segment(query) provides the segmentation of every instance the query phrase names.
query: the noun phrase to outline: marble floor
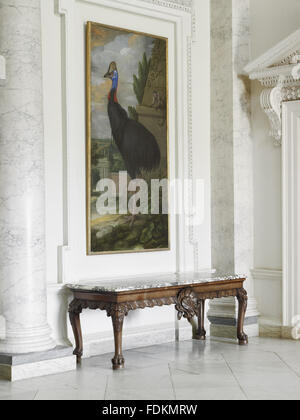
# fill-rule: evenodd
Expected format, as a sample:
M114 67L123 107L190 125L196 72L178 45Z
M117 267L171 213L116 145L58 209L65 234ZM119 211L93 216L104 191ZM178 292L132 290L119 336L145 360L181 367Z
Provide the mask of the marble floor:
M300 342L266 338L252 338L248 347L240 347L234 344L210 340L206 342L188 341L160 345L125 351L126 370L113 372L110 368L110 355L104 355L83 360L82 364L77 371L11 383L0 380L0 400L138 400L142 399L151 400L247 400L260 399L275 400L279 399L292 400L300 400Z

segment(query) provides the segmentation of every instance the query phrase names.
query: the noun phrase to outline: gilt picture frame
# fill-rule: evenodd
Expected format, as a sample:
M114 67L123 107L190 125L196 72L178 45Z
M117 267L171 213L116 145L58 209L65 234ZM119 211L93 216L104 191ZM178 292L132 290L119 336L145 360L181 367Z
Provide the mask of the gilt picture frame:
M87 110L86 177L87 255L93 255L166 251L170 250L170 222L168 181L169 177L168 74L168 39L153 35L129 30L94 22L86 22L86 106ZM134 202L142 207L141 184L147 186L148 204L144 205L143 210L130 214L130 203ZM158 192L159 210L153 213L153 184L160 186L154 191ZM108 204L104 212L100 204ZM106 197L112 184L110 198ZM165 193L167 205L163 205ZM138 186L134 192L133 185Z

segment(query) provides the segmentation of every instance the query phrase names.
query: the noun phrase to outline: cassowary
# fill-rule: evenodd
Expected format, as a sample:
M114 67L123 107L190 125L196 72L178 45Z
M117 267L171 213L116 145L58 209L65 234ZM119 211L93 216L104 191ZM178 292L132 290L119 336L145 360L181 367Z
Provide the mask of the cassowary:
M103 78L108 78L112 80L112 86L108 98L108 114L114 140L124 161L126 169L132 180L141 175L141 170L151 171L159 166L161 157L159 147L156 139L150 131L140 123L134 120L129 118L127 113L118 102L117 97L118 81L119 77L116 62L111 62L108 71Z

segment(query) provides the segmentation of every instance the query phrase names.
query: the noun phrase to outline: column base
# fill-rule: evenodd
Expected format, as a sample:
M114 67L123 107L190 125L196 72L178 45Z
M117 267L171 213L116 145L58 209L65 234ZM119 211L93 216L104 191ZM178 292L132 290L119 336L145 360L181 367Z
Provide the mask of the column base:
M219 324L211 324L210 329L210 336L211 338L222 339L228 339L236 341L239 341L237 337L237 327L235 326L231 326ZM259 335L259 329L258 324L246 325L245 323L244 328L244 330L245 334L249 337L258 337ZM241 340L239 343L241 345L246 345L248 341L244 340L246 341Z
M210 336L214 338L219 338L237 340L237 330L238 306L235 298L224 298L210 302L210 308L208 312L208 319L210 322ZM244 331L248 337L255 337L259 336L259 327L258 318L259 314L256 307L256 302L254 298L249 298L248 303L248 307L245 318L244 325ZM242 339L241 345L246 344Z
M12 382L20 380L60 373L69 371L76 370L76 356L72 355L73 350L72 347L64 347L60 346L50 351L22 354L0 354L0 379L8 380Z
M0 338L0 354L21 354L35 352L41 352L50 350L56 347L55 341L50 338L51 332L50 328L47 324L45 325L33 328L28 328L16 331L12 330L6 331L5 337L2 341Z

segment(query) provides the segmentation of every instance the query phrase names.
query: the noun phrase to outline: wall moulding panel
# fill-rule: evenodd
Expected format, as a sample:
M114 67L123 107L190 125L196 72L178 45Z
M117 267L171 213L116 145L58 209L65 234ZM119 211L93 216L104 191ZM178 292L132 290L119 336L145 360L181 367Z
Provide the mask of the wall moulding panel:
M251 270L254 284L254 291L257 301L258 308L260 315L259 319L260 329L260 334L266 335L269 330L267 326L276 326L276 331L281 331L282 321L282 270L266 269L255 268ZM269 295L271 289L272 291L272 297L270 300Z
M191 77L192 43L196 36L193 1L133 0L59 0L54 2L53 13L60 19L61 41L62 135L62 204L63 208L61 217L62 239L58 245L58 282L62 284L92 278L112 275L112 266L115 275L150 272L156 267L161 271L193 270L199 268L198 253L199 233L192 227L190 218L182 216L175 217L171 216L171 250L163 253L140 253L138 257L134 254L97 256L86 256L85 163L84 159L86 138L85 131L85 24L88 20L105 24L167 37L169 41L169 133L170 179L178 178L182 179L193 178L194 174L193 159L192 118L192 81ZM193 195L191 191L182 190L184 202L188 202L191 209L193 202ZM178 196L170 196L171 206L175 206Z
M299 218L300 206L300 127L300 100L283 104L283 141L282 145L283 151L283 167L282 171L283 177L283 326L292 326L300 321L300 293L299 280L300 268L299 264L300 258L300 222Z
M282 279L282 270L261 269L258 268L251 270L253 278L258 281L268 280L281 281Z

